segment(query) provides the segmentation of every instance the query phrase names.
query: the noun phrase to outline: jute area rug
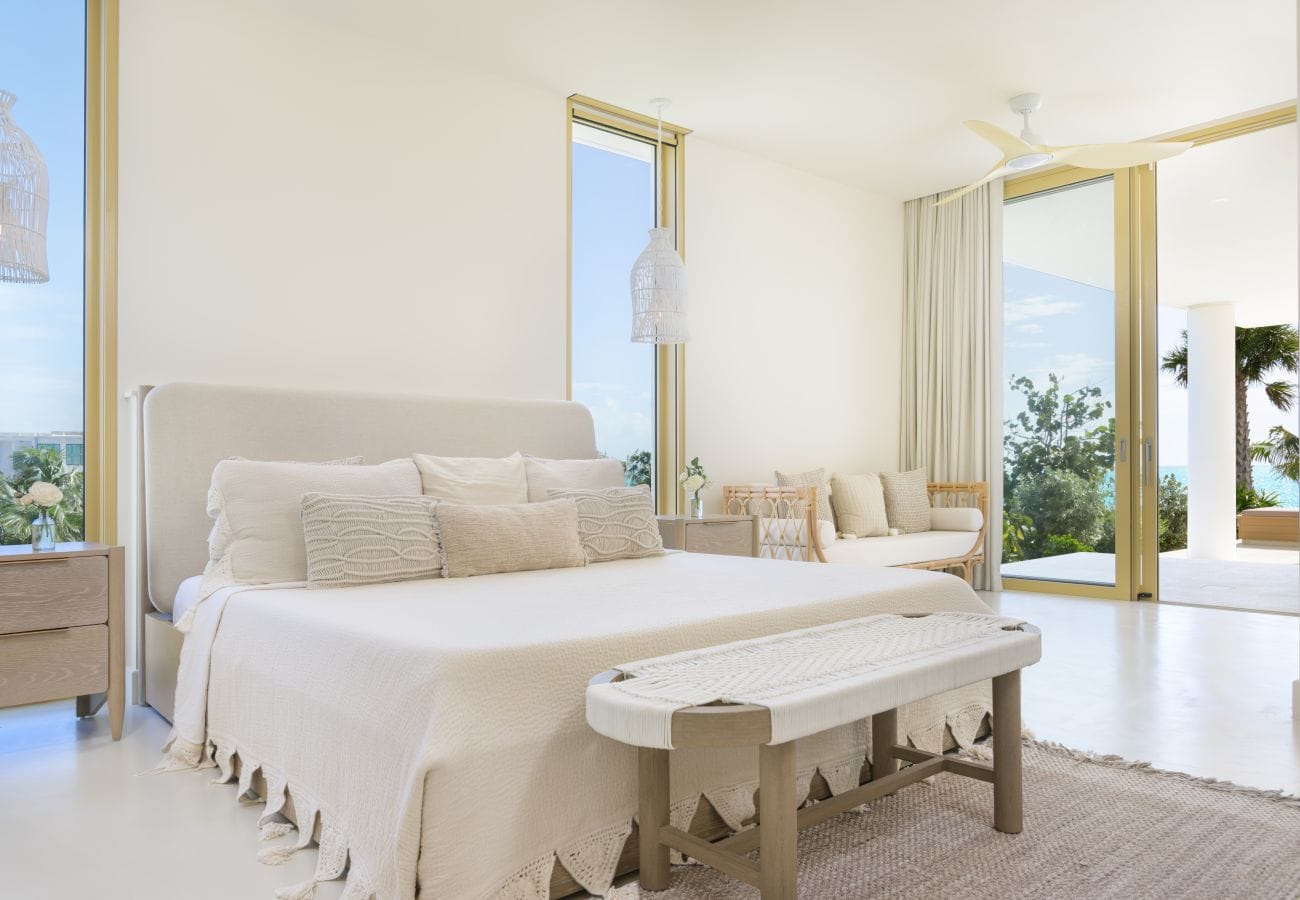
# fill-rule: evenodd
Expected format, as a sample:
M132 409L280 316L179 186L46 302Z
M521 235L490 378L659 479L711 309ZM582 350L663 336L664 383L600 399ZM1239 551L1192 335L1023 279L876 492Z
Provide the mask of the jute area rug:
M798 886L800 898L998 898L1122 898L1126 900L1181 898L1300 898L1300 798L1156 770L1146 764L1087 754L1043 742L1026 741L1024 749L1025 832L1008 836L992 830L992 785L944 774L800 833ZM641 892L634 880L610 895L618 900L685 900L758 897L757 890L702 866L674 866L672 886L667 892Z

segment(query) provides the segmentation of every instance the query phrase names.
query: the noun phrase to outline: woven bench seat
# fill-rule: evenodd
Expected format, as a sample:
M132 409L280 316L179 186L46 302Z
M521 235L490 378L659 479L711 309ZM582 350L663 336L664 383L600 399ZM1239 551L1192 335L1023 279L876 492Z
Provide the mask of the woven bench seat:
M949 772L994 783L994 827L1013 834L1022 829L1020 753L1019 670L1041 658L1038 630L1020 620L991 615L955 614L877 615L625 664L595 677L587 688L587 719L594 731L639 749L641 887L658 891L669 886L668 850L674 849L760 888L764 900L794 898L797 831L934 774ZM760 752L759 825L713 844L669 825L669 751L679 747L756 746ZM991 678L994 691L993 724L995 767L897 745L897 709L903 705ZM872 721L872 781L796 812L794 752L795 740L870 717ZM744 855L757 846L760 852L758 864ZM899 772L898 760L911 763Z

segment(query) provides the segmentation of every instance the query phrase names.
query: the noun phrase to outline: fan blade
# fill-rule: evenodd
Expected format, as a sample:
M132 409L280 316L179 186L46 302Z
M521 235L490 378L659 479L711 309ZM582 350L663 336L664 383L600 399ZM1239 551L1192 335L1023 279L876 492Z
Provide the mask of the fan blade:
M978 180L941 198L935 205L942 206L972 191L988 182L1004 175L1009 171L1005 166L1005 159Z
M962 123L970 130L999 149L1007 159L1034 151L1033 147L1018 137L992 124L977 120L969 120Z
M1179 155L1194 146L1191 142L1134 142L1132 143L1085 145L1046 148L1054 154L1056 163L1091 169L1119 169L1143 165Z

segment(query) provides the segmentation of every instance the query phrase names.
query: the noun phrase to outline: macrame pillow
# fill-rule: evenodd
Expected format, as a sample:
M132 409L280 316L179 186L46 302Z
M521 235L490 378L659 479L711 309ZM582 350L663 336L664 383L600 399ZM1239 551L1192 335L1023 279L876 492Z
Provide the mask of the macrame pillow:
M434 515L438 500L424 496L362 497L311 492L302 498L302 516L309 588L370 584L440 577L442 573L442 559Z
M889 527L898 529L902 533L917 533L931 530L929 494L926 469L920 468L906 472L881 474L887 516Z
M880 477L876 474L842 475L836 474L831 477L832 503L837 527L840 532L858 537L870 537L887 535L890 526L887 515L884 494Z
M593 563L663 554L662 540L649 487L643 485L636 487L609 488L602 490L551 490L550 498L571 498L577 506L579 536L587 561Z
M817 494L817 505L816 516L819 520L834 524L834 519L831 503L831 487L826 479L824 467L804 472L788 474L778 470L774 472L778 487L815 487Z
M527 479L528 499L532 503L546 500L556 491L579 490L599 490L624 487L625 483L625 472L623 464L619 460L607 458L587 459L548 459L526 456L524 460Z
M573 499L558 499L544 502L512 505L466 505L439 503L436 514L444 556L444 575L449 578L510 572L585 566L587 562L578 534L578 511Z

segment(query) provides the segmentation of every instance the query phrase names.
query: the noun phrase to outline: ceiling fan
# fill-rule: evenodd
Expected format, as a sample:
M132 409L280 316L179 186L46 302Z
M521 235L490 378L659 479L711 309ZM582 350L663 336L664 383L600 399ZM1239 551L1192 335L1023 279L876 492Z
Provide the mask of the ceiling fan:
M963 123L969 129L995 146L1004 155L999 163L979 180L940 199L937 205L948 203L987 182L1003 176L1036 168L1052 163L1090 169L1117 169L1147 164L1178 155L1194 145L1190 142L1164 142L1154 141L1108 144L1091 144L1064 146L1046 146L1029 125L1029 116L1041 108L1042 96L1035 93L1026 93L1011 98L1008 103L1012 111L1023 118L1024 127L1018 137L992 124L977 120L970 120Z

